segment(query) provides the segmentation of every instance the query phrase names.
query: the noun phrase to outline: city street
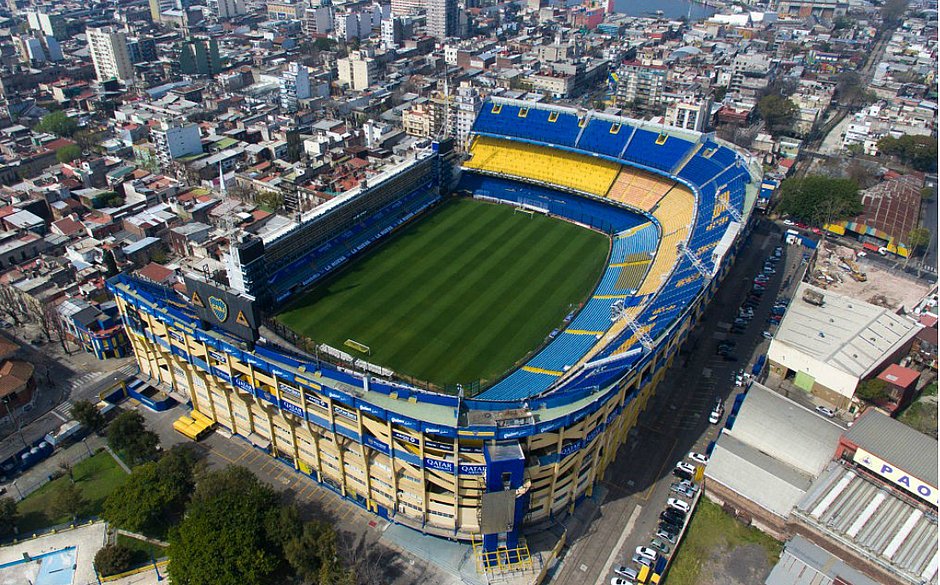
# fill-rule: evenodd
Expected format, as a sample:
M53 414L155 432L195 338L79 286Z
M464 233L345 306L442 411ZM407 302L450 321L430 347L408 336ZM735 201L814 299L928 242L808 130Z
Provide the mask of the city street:
M741 257L676 359L639 422L601 483L607 493L584 534L569 534L569 547L551 582L559 584L575 583L600 584L609 582L614 564L629 564L635 546L648 546L669 493L673 466L691 451L704 453L718 434L719 426L707 423L708 415L717 398L722 398L728 411L737 392L732 379L733 372L752 365L752 356L765 352L769 342L762 336L771 307L786 281L788 290L796 286L804 247L784 247L786 267L773 276L752 321L743 335L730 335L726 333L764 260L782 242L780 227L765 221L758 224ZM737 361L727 361L715 352L719 341L726 338L734 339Z

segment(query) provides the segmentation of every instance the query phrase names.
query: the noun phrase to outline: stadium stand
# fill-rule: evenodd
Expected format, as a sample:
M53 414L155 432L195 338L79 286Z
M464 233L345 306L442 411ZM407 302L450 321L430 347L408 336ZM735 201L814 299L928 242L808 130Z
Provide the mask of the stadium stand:
M619 158L631 137L634 127L624 124L619 124L608 120L593 118L588 118L585 124L581 135L577 143L577 148Z
M510 400L536 394L550 388L560 377L565 379L551 395L565 394L589 387L598 388L638 362L631 350L642 347L636 329L654 339L667 331L702 290L717 259L712 253L734 219L745 210L745 194L751 175L737 153L705 134L698 137L623 118L587 113L580 119L578 131L572 141L577 113L563 108L555 119L561 136L541 137L533 129L549 122L542 109L532 123L518 114L522 101L493 99L484 104L484 111L498 109L498 114L481 116L484 121L475 125L471 159L461 185L472 194L528 205L534 199L529 190L541 189L536 199L546 202L540 209L595 227L600 224L592 216L618 207L609 205L602 212L597 201L573 196L561 201L551 185L602 196L656 221L640 221L622 230L607 230L613 237L610 262L594 293L566 327L524 366L480 394L481 399ZM587 187L583 184L584 163L608 159L615 174ZM547 161L569 165L573 155L578 173L575 177L557 170ZM521 187L509 177L529 178L547 184ZM604 363L582 372L577 366L597 359ZM505 179L474 174L476 169L507 175ZM696 264L679 248L686 245L700 260ZM625 318L615 318L614 304L622 304ZM605 358L624 354L609 366ZM601 183L607 183L609 189L601 194Z
M499 136L508 136L555 145L573 146L580 131L579 118L575 113L568 113L562 110L551 110L538 108L537 104L525 108L515 105L506 104L502 105L488 104L480 111L474 126L475 133Z
M649 167L667 171L673 170L694 145L690 142L677 136L662 134L643 129L637 128L628 144L624 158Z
M546 147L516 142L483 136L478 136L473 142L470 149L471 157L465 164L466 167L551 184L602 197L606 195L621 166L615 163Z
M608 193L608 198L644 211L650 211L674 184L674 182L655 174L628 167L623 167L615 180Z

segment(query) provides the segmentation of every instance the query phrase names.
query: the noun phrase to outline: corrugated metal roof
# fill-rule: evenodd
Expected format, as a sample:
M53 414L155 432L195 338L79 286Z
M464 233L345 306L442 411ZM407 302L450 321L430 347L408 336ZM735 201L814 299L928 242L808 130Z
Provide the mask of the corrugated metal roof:
M787 544L779 561L765 581L765 585L831 585L837 577L853 585L879 585L877 582L848 565L843 561L800 535L796 535Z
M938 441L874 409L870 409L855 421L854 425L844 434L846 439L898 468L931 485L936 489L938 481Z
M716 481L778 516L786 518L795 505L799 502L811 484L812 478L729 435L722 433L706 468L706 477L711 481Z
M886 309L829 291L801 283L794 295L794 299L781 322L773 340L769 352L770 359L796 370L800 369L798 364L784 363L792 360L781 357L780 345L791 347L804 356L817 360L855 377L863 378L898 347L915 334L921 326ZM824 296L824 304L820 307L801 300L806 290L818 292Z
M794 511L793 515L835 541L847 544L871 557L872 562L890 570L912 583L937 583L938 530L936 513L925 506L919 506L897 496L894 491L835 462L813 485Z
M843 430L840 426L779 394L755 382L749 390L731 430L726 432L757 449L813 477L819 474L833 457Z

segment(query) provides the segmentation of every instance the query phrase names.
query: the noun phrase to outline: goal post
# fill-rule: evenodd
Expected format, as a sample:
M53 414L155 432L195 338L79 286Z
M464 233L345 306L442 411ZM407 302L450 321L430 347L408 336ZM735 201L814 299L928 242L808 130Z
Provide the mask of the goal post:
M352 339L347 339L344 343L344 345L367 355L371 355L371 349L369 346L359 342Z

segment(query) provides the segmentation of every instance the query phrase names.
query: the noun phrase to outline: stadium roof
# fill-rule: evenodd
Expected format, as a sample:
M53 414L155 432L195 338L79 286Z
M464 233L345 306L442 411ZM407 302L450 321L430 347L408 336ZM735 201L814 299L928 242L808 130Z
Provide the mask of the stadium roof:
M812 483L813 478L789 466L728 434L722 433L706 467L706 476L710 481L714 481L723 485L780 517L785 518L806 493Z
M864 378L889 355L914 335L921 326L886 309L801 282L771 344L770 353L774 353L774 345L785 345L843 372L859 378ZM823 295L825 301L819 306L803 301L803 295L810 290Z
M796 535L786 544L783 554L765 581L765 585L832 585L838 583L850 583L854 585L879 585L878 582L850 566L840 559L800 535Z
M850 442L919 479L936 487L938 478L938 441L913 429L875 409L870 409L863 414L845 434L845 439Z
M818 475L832 458L843 430L840 426L816 413L755 382L750 388L731 429L724 432L756 449L812 477Z

